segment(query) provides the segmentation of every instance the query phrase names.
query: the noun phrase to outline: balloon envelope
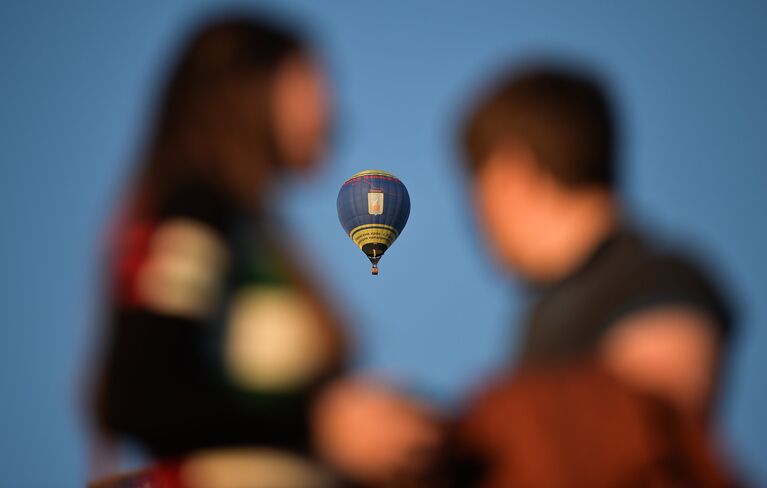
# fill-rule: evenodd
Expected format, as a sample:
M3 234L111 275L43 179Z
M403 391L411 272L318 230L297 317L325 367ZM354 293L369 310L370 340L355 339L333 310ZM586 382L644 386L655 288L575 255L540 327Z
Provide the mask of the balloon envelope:
M392 174L378 170L367 170L355 174L343 184L338 194L337 209L340 222L347 234L373 263L373 274L377 274L377 264L381 257L400 235L406 224L410 213L410 201L408 191L402 182Z

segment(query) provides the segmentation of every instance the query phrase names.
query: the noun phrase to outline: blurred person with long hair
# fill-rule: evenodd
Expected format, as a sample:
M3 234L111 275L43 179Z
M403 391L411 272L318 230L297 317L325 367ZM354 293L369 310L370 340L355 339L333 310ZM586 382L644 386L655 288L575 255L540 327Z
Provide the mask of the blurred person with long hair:
M482 486L717 486L726 483L706 445L709 441L709 420L733 323L729 307L716 284L687 251L663 245L653 234L632 224L620 202L617 180L617 129L609 97L598 78L572 67L541 64L512 71L475 102L465 120L462 138L478 218L487 236L488 246L502 267L527 283L534 303L522 321L522 343L518 365L471 403L459 430L459 443L477 462L474 482Z
M350 352L342 323L290 248L293 242L276 223L270 201L278 179L307 173L326 152L330 125L330 99L323 68L304 40L287 27L251 16L233 16L206 23L186 44L164 90L147 147L116 221L109 259L109 330L102 374L98 382L96 415L100 428L109 435L133 439L160 462L160 467L140 475L163 486L228 487L239 476L269 486L322 486L341 478L365 484L387 483L416 469L409 454L435 443L438 435L423 412L392 390L360 380L344 380Z

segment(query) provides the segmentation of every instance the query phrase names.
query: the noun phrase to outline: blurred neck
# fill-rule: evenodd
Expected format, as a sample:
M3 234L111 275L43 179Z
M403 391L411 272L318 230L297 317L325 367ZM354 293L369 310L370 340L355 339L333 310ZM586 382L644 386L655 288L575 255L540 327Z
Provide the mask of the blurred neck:
M544 237L536 244L538 249L531 277L536 281L550 282L560 280L577 269L616 228L618 219L618 205L613 193L604 189L586 189L574 191L563 192L549 208L550 219L541 235Z

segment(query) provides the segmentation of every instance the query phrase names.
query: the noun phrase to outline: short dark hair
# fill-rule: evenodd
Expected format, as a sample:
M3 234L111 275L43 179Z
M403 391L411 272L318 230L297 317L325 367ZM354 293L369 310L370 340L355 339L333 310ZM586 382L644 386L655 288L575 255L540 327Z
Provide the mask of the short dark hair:
M472 170L477 170L490 152L506 142L521 142L527 144L535 153L542 166L560 182L568 187L597 186L612 187L615 183L615 129L611 107L604 89L595 77L574 69L551 66L539 66L517 71L501 79L500 83L478 102L469 113L463 128L463 143L467 161Z

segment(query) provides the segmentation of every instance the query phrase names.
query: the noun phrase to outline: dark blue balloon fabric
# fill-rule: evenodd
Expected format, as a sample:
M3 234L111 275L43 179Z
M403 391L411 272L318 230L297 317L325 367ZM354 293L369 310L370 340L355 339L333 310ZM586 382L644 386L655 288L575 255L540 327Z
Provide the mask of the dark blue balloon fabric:
M340 222L346 232L369 258L380 257L401 233L407 222L410 212L410 201L408 191L402 182L392 174L377 170L367 170L354 175L344 183L339 192L337 202L337 209Z

